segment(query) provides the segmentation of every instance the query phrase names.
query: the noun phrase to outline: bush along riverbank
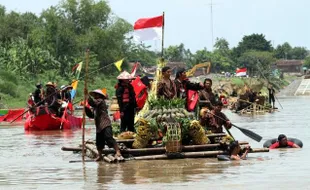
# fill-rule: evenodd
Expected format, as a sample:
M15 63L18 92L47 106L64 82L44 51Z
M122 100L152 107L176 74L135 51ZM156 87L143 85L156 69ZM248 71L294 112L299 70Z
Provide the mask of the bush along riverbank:
M0 105L0 109L7 108L19 108L26 107L27 100L30 93L34 92L37 81L31 80L19 80L17 76L9 72L1 71L0 74L0 98L1 96ZM210 77L213 81L213 90L216 92L221 88L225 90L229 95L232 94L233 90L239 94L245 93L246 88L251 88L253 91L260 92L264 95L268 96L267 84L268 86L268 81L264 79L260 78L241 78L237 77L227 78L221 76L217 76L210 74L212 75L203 76L199 77L201 82L206 78ZM115 93L115 86L117 82L116 75L117 77L117 73L108 76L100 77L96 77L89 81L88 86L89 90L100 88L106 88L109 96L113 96ZM276 78L272 78L270 83L279 91L288 85L298 77L289 75L284 75L283 79ZM70 81L64 78L60 77L53 77L46 75L48 76L40 76L43 86L49 81L56 82L58 87L62 85L66 85L70 83ZM76 99L74 100L78 100L83 98L83 92L84 82L83 80L79 82Z

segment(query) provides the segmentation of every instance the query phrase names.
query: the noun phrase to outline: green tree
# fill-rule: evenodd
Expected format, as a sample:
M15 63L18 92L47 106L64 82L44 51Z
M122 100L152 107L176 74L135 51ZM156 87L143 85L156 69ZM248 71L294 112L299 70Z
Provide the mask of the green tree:
M267 52L255 51L250 51L246 52L238 59L239 67L246 67L250 76L256 75L260 75L262 72L264 75L271 72L272 65L274 64L276 60L271 52Z
M291 45L287 42L283 43L282 45L278 45L274 52L274 56L278 59L291 59L291 53L292 49Z
M164 55L165 59L166 59L172 62L185 62L189 64L191 63L192 55L192 54L189 49L185 49L185 47L183 43L179 44L181 45L169 46L168 48L164 49Z
M307 49L304 47L294 47L291 51L291 58L293 59L302 60L306 58L308 54L309 54Z
M258 51L272 51L273 49L271 43L271 42L266 40L265 35L261 34L251 34L253 35L244 36L240 42L239 43L237 47L233 49L234 56L237 58L247 51L253 50Z
M304 61L304 62L303 66L308 68L309 70L310 68L310 56L307 56Z
M230 50L229 48L229 44L227 40L223 38L216 38L216 41L214 45L215 50L219 51L222 55L228 54Z

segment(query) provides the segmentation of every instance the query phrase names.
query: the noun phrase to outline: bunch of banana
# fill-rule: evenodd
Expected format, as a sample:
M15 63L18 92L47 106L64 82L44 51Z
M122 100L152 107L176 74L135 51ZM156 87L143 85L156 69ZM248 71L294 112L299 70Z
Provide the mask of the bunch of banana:
M193 138L193 144L197 145L210 144L211 142L208 137L204 134L204 129L203 131L199 133L194 137Z
M210 142L210 140L206 137L205 132L205 131L201 125L200 125L199 121L195 120L193 120L190 125L188 131L189 136L192 138L194 144L199 145L205 144L209 144Z
M134 124L137 126L149 126L150 125L149 121L143 118L138 118L137 122Z
M148 144L149 140L143 139L139 136L136 136L135 140L132 145L132 147L136 149L145 148Z
M232 136L227 135L223 137L222 138L220 141L221 143L225 143L229 144L235 140L231 137Z
M151 90L150 95L156 95L157 91L157 83L162 79L162 75L161 70L166 64L166 63L163 59L159 59L158 61L157 59L157 68L155 77L153 83L152 81L152 86Z
M136 135L135 133L130 131L125 131L127 132L124 132L118 135L118 139L134 139Z
M137 132L136 137L133 144L133 148L145 148L148 144L148 143L152 136L152 131L150 126L150 122L142 118L138 118L140 119L136 123L140 125L137 128Z

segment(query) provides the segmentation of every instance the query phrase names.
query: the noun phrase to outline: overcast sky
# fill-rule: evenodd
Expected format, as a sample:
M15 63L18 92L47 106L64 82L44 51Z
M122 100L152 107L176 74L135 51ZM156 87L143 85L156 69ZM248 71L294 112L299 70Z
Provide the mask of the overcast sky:
M293 46L302 46L310 49L310 36L309 14L310 0L213 0L213 26L214 42L216 37L223 37L230 43L230 47L236 46L243 36L255 33L263 33L275 46L283 43L287 41ZM120 17L125 19L132 24L139 18L158 16L165 10L165 46L184 43L186 48L190 48L193 52L206 46L208 50L212 50L211 13L210 4L212 0L110 0L109 3L114 13ZM59 0L0 0L0 4L4 5L10 12L12 10L20 12L30 11L39 14L43 9L47 9L49 6L58 4ZM160 49L160 42L148 42L155 48Z

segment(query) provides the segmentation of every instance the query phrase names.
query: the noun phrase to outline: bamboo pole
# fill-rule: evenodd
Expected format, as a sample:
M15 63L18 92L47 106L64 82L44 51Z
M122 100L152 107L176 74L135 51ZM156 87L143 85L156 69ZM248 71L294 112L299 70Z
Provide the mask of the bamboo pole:
M84 144L85 148L91 152L94 156L94 158L98 157L99 154L98 151L95 146L88 144ZM83 149L82 150L83 152Z
M206 137L211 138L219 137L223 137L227 135L226 133L216 133L212 134L206 134ZM116 142L119 143L133 143L135 139L117 139Z
M124 154L130 154L134 156L153 155L162 154L166 153L166 151L165 147L160 147L156 148L151 148L133 149L129 149L121 150L121 153ZM192 152L190 151L196 152L219 148L222 145L218 144L208 144L204 145L194 145L182 146L182 152ZM106 154L114 154L116 150L112 149L103 149L103 153ZM241 141L238 143L241 145L247 145L248 143L249 142Z
M161 53L161 57L164 58L164 32L165 18L165 12L163 12L162 17L163 15L162 26L162 44Z
M78 147L62 147L61 150L64 151L82 151L82 148Z
M133 149L129 149L121 150L121 153L124 154L129 154L136 155L158 153L161 154L165 153L165 147L159 147L157 148L151 148ZM192 145L182 146L182 151L188 152L191 151L201 151L206 150L212 148L217 148L221 145L219 144L208 144L204 145ZM66 151L82 151L82 148L78 147L62 147L61 150ZM115 153L115 150L111 148L112 149L103 149L103 153L106 154L111 154ZM246 145L249 143L245 141L240 141L239 144L242 145ZM91 144L87 144L87 143L85 144L89 147L94 146ZM97 153L97 149L96 152L94 153Z
M88 91L87 87L88 73L89 55L89 49L87 49L86 54L86 61L85 70L84 87L84 104L87 101ZM85 118L86 114L85 109L86 109L84 105L83 107L83 119L82 136L82 160L85 161L85 122L86 122Z
M205 151L201 152L189 152L181 153L178 158L201 158L212 157L223 154L227 154L227 152L223 151ZM133 160L156 160L169 159L169 157L165 154L161 155L154 155L146 156L134 157ZM269 149L267 148L261 148L257 149L254 149L250 152L248 153L268 152L269 152Z

